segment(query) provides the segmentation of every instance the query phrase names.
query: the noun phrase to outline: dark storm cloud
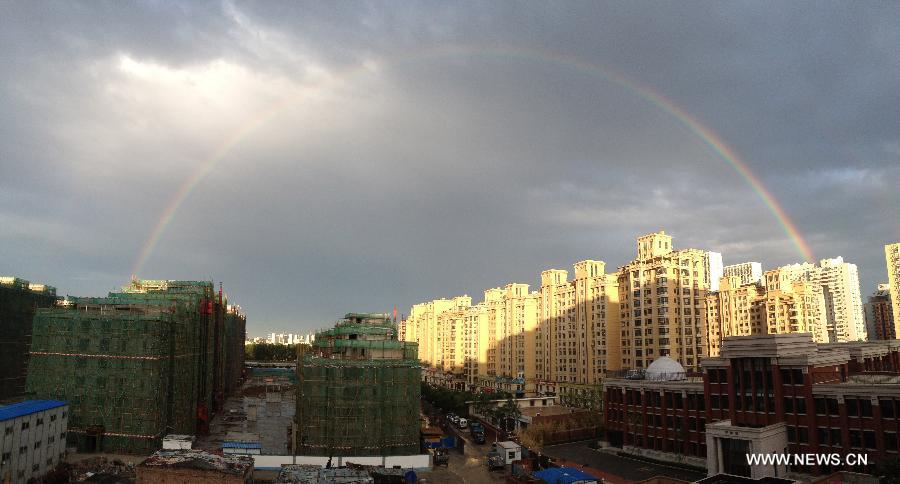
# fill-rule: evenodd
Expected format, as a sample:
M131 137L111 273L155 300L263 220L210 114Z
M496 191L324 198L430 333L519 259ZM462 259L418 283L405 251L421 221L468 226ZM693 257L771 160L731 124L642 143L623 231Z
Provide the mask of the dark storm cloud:
M842 256L860 266L864 296L885 276L882 244L899 240L900 118L900 8L892 4L791 3L567 2L544 5L515 3L275 2L18 2L0 6L0 271L49 282L72 294L98 295L123 282L166 205L203 162L219 151L222 159L185 200L140 274L145 277L216 278L249 313L251 332L314 329L349 310L402 310L421 300L466 293L479 300L483 289L513 281L537 284L540 271L588 258L606 260L609 271L633 258L636 235L665 228L678 245L721 250L727 263L758 259L767 267L800 260L799 253L754 190L685 126L629 89L563 59L622 73L669 98L729 143L783 206L820 257Z

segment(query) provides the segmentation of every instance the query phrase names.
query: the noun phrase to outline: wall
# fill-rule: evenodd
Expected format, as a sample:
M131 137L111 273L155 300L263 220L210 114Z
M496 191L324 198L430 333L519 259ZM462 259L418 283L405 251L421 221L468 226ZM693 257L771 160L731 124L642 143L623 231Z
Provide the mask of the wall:
M349 462L357 464L372 465L382 465L387 468L399 466L405 469L409 468L418 469L431 469L430 455L424 454L419 455L395 456L334 457L332 459L332 467L340 467ZM326 466L329 458L317 456L296 456L286 455L280 456L270 455L253 456L256 469L280 469L282 464L301 464Z

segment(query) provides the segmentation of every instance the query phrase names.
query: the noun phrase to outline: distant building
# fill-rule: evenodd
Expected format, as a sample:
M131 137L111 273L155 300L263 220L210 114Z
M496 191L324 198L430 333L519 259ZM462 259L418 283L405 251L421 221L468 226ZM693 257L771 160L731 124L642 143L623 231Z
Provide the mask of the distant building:
M760 262L745 262L726 266L723 269L723 277L729 277L734 276L739 278L741 286L743 285L762 282L762 270Z
M894 323L900 325L900 242L892 244L885 245L885 251L886 263L889 281L888 282L892 308L893 319Z
M196 450L159 450L135 467L136 479L136 484L179 484L188 482L192 483L227 484L249 484L253 482L253 474L254 464L251 457L239 455L218 455Z
M408 455L419 452L420 371L416 344L397 340L395 326L386 314L360 314L350 313L332 329L318 333L311 350L302 356L298 369L299 386L295 419L295 451L297 455L329 456Z
M898 330L896 326L897 322L894 319L889 284L879 284L875 292L869 297L865 307L867 329L870 339L885 340L898 338Z
M314 333L303 334L305 335L290 333L270 333L265 342L269 344L286 345L305 344L309 345L314 341L315 337Z
M802 281L821 285L825 302L825 318L829 341L834 342L863 341L867 339L857 266L843 261L842 256L830 259L822 259L818 265L807 263L789 265L780 267L773 271L766 271L767 290L773 290L773 284L782 290L795 281ZM771 279L769 274L777 271L777 279Z
M68 406L65 402L53 400L30 400L7 406L0 406L0 461L0 483L24 484L31 479L38 479L54 468L63 459L65 451L68 416Z
M33 283L14 277L0 277L0 403L7 401L11 402L21 399L25 392L26 376L32 332L32 323L36 308L45 308L53 306L56 300L56 290L51 286Z

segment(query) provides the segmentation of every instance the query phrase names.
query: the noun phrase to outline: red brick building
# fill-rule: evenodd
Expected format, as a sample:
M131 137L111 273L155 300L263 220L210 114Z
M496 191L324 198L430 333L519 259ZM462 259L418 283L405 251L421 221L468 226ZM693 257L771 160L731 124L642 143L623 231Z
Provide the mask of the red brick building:
M711 475L723 472L747 477L782 476L789 472L823 475L840 470L869 471L881 460L898 457L898 433L900 429L900 340L816 345L809 334L786 334L725 338L720 357L703 360L703 375L677 375L677 371L654 372L653 365L645 371L618 374L604 381L607 437L611 445L652 457L705 465ZM865 454L869 465L811 465L749 466L746 461L746 453L773 454Z

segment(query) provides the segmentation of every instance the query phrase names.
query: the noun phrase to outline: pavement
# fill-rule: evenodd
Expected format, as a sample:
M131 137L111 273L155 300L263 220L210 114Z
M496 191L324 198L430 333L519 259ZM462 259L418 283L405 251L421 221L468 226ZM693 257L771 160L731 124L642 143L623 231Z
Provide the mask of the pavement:
M590 441L554 445L545 447L542 453L558 460L565 460L567 464L577 467L587 467L598 471L605 479L618 484L622 484L639 481L658 476L664 476L689 481L695 481L706 477L706 472L687 469L682 467L650 462L588 448Z

